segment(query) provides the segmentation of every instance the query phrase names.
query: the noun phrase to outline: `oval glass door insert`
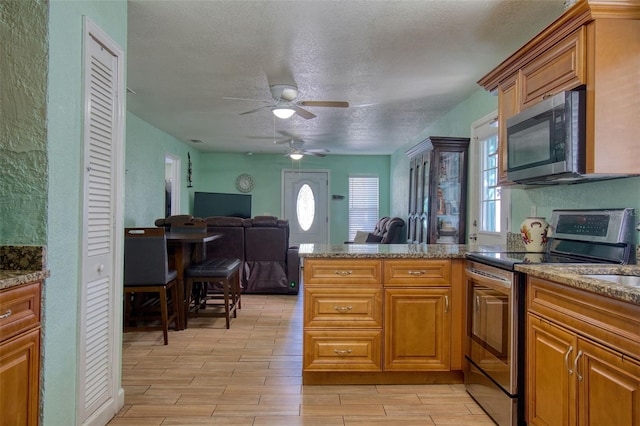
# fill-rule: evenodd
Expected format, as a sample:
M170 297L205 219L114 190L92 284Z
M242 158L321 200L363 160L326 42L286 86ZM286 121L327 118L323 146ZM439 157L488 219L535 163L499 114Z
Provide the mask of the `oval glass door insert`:
M300 187L297 197L296 204L297 219L299 224L303 231L308 231L312 226L315 216L315 198L312 189L308 184L305 184Z

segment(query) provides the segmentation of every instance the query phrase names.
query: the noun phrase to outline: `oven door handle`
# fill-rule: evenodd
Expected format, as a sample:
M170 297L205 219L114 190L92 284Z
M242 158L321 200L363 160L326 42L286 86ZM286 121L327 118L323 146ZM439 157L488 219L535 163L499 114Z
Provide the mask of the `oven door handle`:
M514 283L510 280L478 270L474 268L465 268L465 271L468 276L473 278L483 285L487 287L500 292L504 292L510 290L513 284Z

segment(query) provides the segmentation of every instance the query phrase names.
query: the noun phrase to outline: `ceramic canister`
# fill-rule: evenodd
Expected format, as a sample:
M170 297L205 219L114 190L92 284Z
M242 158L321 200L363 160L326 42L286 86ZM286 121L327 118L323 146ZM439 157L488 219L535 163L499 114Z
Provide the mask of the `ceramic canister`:
M526 252L544 252L547 240L547 235L549 226L544 217L527 217L522 223L520 229Z

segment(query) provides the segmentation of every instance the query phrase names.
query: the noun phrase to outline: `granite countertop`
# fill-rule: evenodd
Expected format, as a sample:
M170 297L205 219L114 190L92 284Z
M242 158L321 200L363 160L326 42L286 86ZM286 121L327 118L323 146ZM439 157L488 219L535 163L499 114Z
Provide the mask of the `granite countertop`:
M299 256L303 258L324 258L328 259L333 258L343 259L374 258L386 259L403 258L425 258L444 259L463 258L467 252L472 251L469 245L455 244L352 244L330 245L308 244L301 244L299 247Z
M30 282L44 279L50 276L50 272L46 268L46 248L43 246L28 246L4 245L0 247L0 290L24 284Z
M13 270L0 270L0 290L1 290L17 286L23 284L44 279L50 276L48 270L33 271Z
M640 286L630 285L618 283L608 280L589 277L584 275L603 274L625 275L634 276L640 276L640 265L603 265L589 264L579 265L521 264L516 266L516 270L526 273L532 276L550 280L576 288L581 289L606 296L616 299L640 305Z

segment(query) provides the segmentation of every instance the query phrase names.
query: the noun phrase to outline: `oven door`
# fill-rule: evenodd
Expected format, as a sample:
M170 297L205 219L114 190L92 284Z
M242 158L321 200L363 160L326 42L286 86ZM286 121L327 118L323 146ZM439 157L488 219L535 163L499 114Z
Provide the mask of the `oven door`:
M467 290L467 341L466 354L468 359L503 389L506 393L513 395L517 394L517 352L515 343L517 342L516 329L517 319L516 298L514 292L516 286L513 272L504 270L474 262L468 262L465 271Z

